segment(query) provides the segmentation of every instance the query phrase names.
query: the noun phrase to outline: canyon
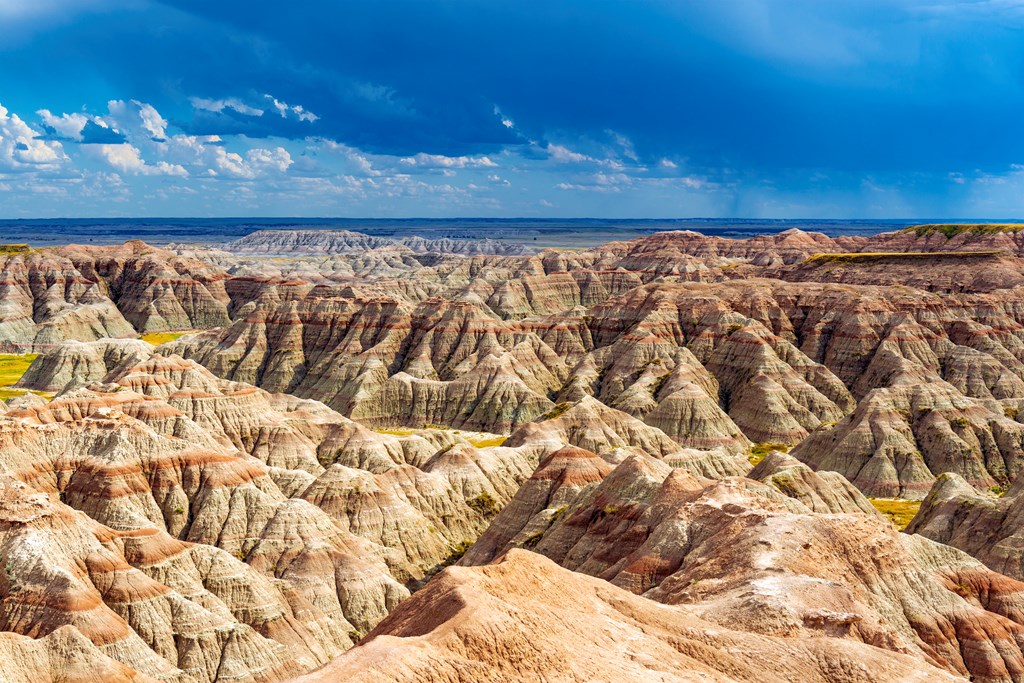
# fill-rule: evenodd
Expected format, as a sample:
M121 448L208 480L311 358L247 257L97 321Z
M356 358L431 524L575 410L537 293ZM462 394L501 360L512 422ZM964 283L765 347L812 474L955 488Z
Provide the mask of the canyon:
M373 237L343 230L260 231L227 243L0 248L0 365L10 363L0 408L0 646L17 664L0 671L1 681L171 681L178 683L313 681L1024 681L1024 230L1014 225L924 225L879 235L834 237L795 230L738 240L681 230L580 249L536 248L505 241Z

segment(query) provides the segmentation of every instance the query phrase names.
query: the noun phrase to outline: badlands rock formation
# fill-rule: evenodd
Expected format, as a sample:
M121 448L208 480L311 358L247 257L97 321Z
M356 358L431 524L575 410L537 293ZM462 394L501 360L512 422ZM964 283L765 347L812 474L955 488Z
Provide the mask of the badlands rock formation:
M511 254L528 254L534 250L522 245L489 239L425 239L421 237L407 237L396 239L374 237L346 230L260 230L237 240L225 246L226 251L242 254L269 254L290 256L299 253L360 254L372 249L405 249L418 254L437 253L471 255L484 254L498 255Z
M633 455L614 467L594 454L578 449L563 449L548 458L460 562L465 565L486 564L519 548L529 548L574 571L601 578L623 589L661 603L686 606L691 613L727 628L783 639L853 641L903 654L973 680L1016 681L1024 661L1024 618L1015 606L1024 584L992 572L968 555L923 538L901 535L874 513L861 495L835 475L824 478L783 457L759 472L768 485L750 479L702 480L684 469L674 469L644 455Z
M582 250L532 250L496 242L390 240L340 231L270 231L215 248L81 247L9 251L0 256L0 351L39 354L16 387L56 395L13 397L0 409L0 651L24 665L0 674L16 681L101 680L150 681L421 680L1024 680L1024 591L1018 501L1024 500L1024 273L1016 227L926 226L877 236L834 238L796 231L738 241L676 231ZM867 497L925 500L907 534L899 534ZM156 348L138 337L153 330L187 333Z
M790 639L728 629L702 618L695 609L660 605L584 575L568 571L532 553L514 549L495 563L481 568L449 568L422 591L404 603L357 648L321 670L301 678L297 683L352 681L380 683L454 683L555 680L582 683L594 681L663 681L667 683L808 681L815 682L923 681L948 682L964 680L911 657L848 641L831 638Z
M91 341L106 337L135 336L137 332L210 327L227 323L229 299L224 287L225 274L198 260L186 258L135 241L116 247L87 247L69 246L23 253L0 253L0 348L14 350L38 350L65 340Z
M1021 539L1024 534L1024 499L1020 485L1016 484L1000 498L994 491L980 491L955 474L947 473L939 477L925 499L918 514L908 528L908 533L915 533L966 551L997 571L1018 579L1024 579L1024 544Z

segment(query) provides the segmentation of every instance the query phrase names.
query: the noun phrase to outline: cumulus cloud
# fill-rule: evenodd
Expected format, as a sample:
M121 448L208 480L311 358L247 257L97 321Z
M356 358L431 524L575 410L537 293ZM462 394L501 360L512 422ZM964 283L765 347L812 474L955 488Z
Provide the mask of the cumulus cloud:
M59 141L41 139L41 135L16 114L12 113L0 104L0 165L13 170L50 170L56 168L67 158Z
M215 151L213 170L215 175L225 175L236 178L245 179L253 179L271 173L285 173L293 163L290 153L282 147L271 149L258 148L249 150L244 157L240 154L217 147Z
M430 168L493 168L499 165L486 156L460 156L454 157L435 154L419 153L414 156L402 158L400 163L410 166Z
M134 100L132 101L139 109L139 115L142 121L142 126L151 135L154 140L161 141L166 140L166 128L168 123L157 111L152 105Z
M180 177L188 177L188 172L183 166L162 161L152 164L148 164L142 159L140 150L129 143L121 143L119 144L103 144L95 145L96 150L105 161L112 167L122 172L137 175L160 175Z
M80 141L83 139L82 132L90 120L86 115L78 113L64 114L57 116L53 114L47 109L41 109L36 112L40 117L45 127L51 130L60 137L73 140Z

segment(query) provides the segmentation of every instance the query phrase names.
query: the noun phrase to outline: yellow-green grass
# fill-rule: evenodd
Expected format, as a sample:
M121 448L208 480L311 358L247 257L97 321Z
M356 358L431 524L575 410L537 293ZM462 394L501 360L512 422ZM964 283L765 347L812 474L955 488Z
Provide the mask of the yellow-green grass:
M916 501L897 499L873 498L870 501L877 510L889 518L896 528L901 531L905 529L910 523L919 510L921 505L921 501Z
M804 263L808 265L818 265L836 263L865 263L886 260L910 261L919 260L957 260L984 259L1004 255L1002 251L994 250L984 251L950 251L928 252L846 252L814 254L808 257Z
M37 358L38 354L0 354L0 401L5 401L10 398L24 395L27 391L13 387L23 376L33 361Z
M185 335L190 333L190 331L170 331L168 332L154 332L143 334L140 338L141 340L153 345L158 346L175 340Z
M492 438L468 439L473 446L477 448L485 448L502 446L508 437L502 436L497 436Z
M749 462L755 466L761 462L770 452L775 451L788 452L792 447L791 445L782 443L761 442L756 444L750 448L747 455Z
M38 356L38 354L0 354L0 386L8 386L17 383L25 373L31 364Z
M9 244L0 244L0 255L5 255L28 254L34 251L28 244L19 243L15 244L7 243Z
M376 433L402 437L409 436L432 430L454 431L464 438L476 448L484 448L502 446L508 437L499 435L489 435L485 433L464 432L460 430L451 430L453 428L434 425L427 425L421 429L402 427L385 427L372 429Z
M981 235L987 235L1003 233L1016 233L1024 230L1024 224L1012 223L993 223L989 224L925 224L908 227L903 232L912 232L919 236L926 236L941 234L948 238L962 234Z
M412 428L398 427L390 427L388 428L376 428L372 430L375 432L381 434L397 436L409 436L417 433L422 430Z

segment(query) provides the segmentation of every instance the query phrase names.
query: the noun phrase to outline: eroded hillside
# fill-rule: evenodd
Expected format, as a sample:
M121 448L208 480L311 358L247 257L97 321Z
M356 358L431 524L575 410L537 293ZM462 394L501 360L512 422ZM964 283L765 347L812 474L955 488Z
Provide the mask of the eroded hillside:
M69 246L0 255L0 342L18 367L0 408L0 639L22 666L11 680L285 681L309 674L309 680L586 680L661 676L660 680L1024 680L1024 627L1017 505L1024 450L1024 264L1014 226L925 226L868 238L834 238L796 231L738 241L676 231L585 250L534 250L492 241L384 240L346 232L257 233L221 249ZM899 533L877 509L878 501L922 507L907 533Z

